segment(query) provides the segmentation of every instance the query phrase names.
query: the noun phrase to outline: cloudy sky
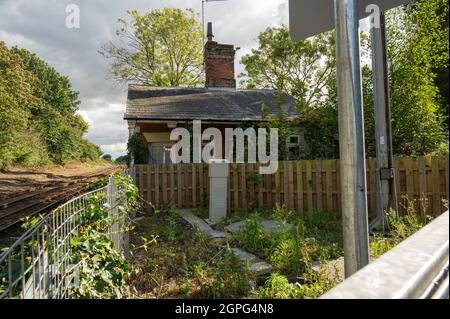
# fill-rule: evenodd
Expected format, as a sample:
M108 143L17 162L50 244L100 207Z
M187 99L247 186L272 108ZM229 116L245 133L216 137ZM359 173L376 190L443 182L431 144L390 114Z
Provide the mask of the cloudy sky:
M9 46L19 46L36 53L61 73L69 76L75 89L81 92L81 101L80 112L90 125L88 139L101 146L102 150L116 157L125 153L128 133L126 123L122 119L125 108L126 92L123 87L117 87L113 81L107 79L108 62L96 52L101 45L114 39L118 17L126 17L126 10L131 8L146 11L167 6L182 8L191 8L201 13L201 0L21 0L0 0L0 41L4 41ZM288 11L287 0L229 0L224 2L211 2L206 5L206 20L214 22L216 41L233 44L241 47L236 60L239 61L241 56L249 52L256 44L255 40L258 34L269 26L288 24ZM79 29L69 29L65 27L66 7L71 4L79 5L81 17ZM237 73L243 69L237 64Z

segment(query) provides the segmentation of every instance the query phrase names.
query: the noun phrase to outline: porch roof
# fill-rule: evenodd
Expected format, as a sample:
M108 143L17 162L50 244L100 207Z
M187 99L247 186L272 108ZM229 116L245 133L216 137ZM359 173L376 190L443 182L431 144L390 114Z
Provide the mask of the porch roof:
M298 115L293 97L286 94L279 94L273 90L244 90L209 88L158 88L142 85L129 85L126 111L124 120L147 120L190 121L194 120L211 121L239 121L257 122L263 120L262 108L263 104L269 116L274 116L280 113L280 108L284 111L288 119L292 119Z

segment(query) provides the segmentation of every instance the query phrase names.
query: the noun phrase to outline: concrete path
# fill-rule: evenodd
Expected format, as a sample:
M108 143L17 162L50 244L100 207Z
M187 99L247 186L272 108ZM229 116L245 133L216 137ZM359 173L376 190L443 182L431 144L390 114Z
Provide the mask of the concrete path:
M191 212L187 211L180 211L180 215L181 217L195 228L196 228L201 232L205 234L211 238L212 239L220 239L225 238L225 232L221 231L217 231L211 228L211 226L207 224L204 220L196 216Z
M278 221L272 220L262 220L262 224L264 228L264 232L267 234L270 234L290 229L293 225L286 224ZM225 227L226 230L234 234L238 233L240 229L244 225L244 221L239 221L241 222L236 222L229 225Z
M238 248L232 248L233 253L238 257L241 261L250 263L249 264L249 269L254 272L258 275L266 275L271 273L273 269L271 265L266 262L261 260L254 255L244 251Z
M180 211L179 213L182 218L191 225L203 233L211 238L211 240L215 240L222 239L226 237L226 233L222 231L217 231L211 228L211 226L202 219L195 215L190 211ZM232 248L233 253L238 257L241 261L249 263L249 269L257 275L266 275L271 273L273 268L271 265L266 262L261 260L256 256L242 250L238 248ZM271 228L270 224L267 225Z

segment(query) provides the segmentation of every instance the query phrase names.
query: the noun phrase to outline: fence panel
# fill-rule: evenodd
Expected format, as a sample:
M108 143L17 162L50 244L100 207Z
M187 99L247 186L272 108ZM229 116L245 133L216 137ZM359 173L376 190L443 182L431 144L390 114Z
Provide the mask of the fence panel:
M301 213L311 209L339 212L341 205L339 160L313 160L311 161L290 161L280 162L278 171L272 175L258 175L259 164L230 164L230 173L228 181L228 208L230 212L249 212L258 207L272 209L277 203L285 206L294 211ZM159 208L170 206L179 209L196 208L208 208L209 202L208 164L178 164L176 165L137 165L137 179L141 196ZM403 157L395 159L394 166L400 211L404 213L408 198L419 213L442 213L447 209L445 203L448 198L448 156L440 157L421 157L415 158ZM376 159L368 158L366 165L367 177L368 209L371 217L376 216Z
M89 198L98 195L102 196L102 204L107 204L110 209L109 213L113 222L111 226L105 225L109 233L109 237L118 251L127 254L128 238L121 230L123 221L118 217L117 187L114 183L114 178L110 178L108 185L104 187L73 199L48 214L35 225L24 233L10 248L0 255L0 299L7 298L34 299L66 299L71 297L71 288L76 280L77 266L72 264L70 251L72 244L71 240L77 236L81 220L82 212L86 210L90 204Z

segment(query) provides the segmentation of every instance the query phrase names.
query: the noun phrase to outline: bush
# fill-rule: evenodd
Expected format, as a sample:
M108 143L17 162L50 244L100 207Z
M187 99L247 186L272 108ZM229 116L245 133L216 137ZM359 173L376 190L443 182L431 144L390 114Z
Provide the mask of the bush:
M297 215L281 206L277 206L272 213L270 217L286 225L286 227L277 232L270 234L264 233L261 215L257 213L253 214L245 220L243 225L237 234L236 239L240 247L247 251L255 254L264 259L268 260L277 271L292 278L296 278L308 270L312 262L325 259L332 259L340 257L343 253L342 246L342 230L339 219L336 215L325 212L319 212L311 211L304 215Z
M49 157L47 148L45 143L42 139L39 133L31 128L19 134L19 137L23 142L20 155L18 155L15 161L15 164L27 166L43 166L47 165L51 162Z
M405 198L406 206L406 214L400 217L395 211L391 210L386 214L389 227L389 233L385 236L381 234L375 234L370 244L370 252L374 257L378 257L382 255L393 248L401 242L415 233L422 228L432 220L432 216L419 216L416 211L415 206L415 201L411 201Z
M119 164L121 164L128 165L130 160L129 161L129 156L127 155L123 156L121 156L116 159L115 162Z
M84 139L81 143L81 155L80 159L83 161L94 161L98 160L101 154L101 152L100 148L96 145Z
M263 299L314 299L319 297L333 288L338 284L337 280L330 279L328 274L323 268L318 272L311 272L304 274L307 276L303 279L304 285L298 282L294 283L290 283L286 277L277 273L272 274L265 283L265 286L260 289L259 293L259 297Z
M206 287L207 295L212 298L229 299L237 299L247 295L252 287L251 283L253 279L252 279L247 265L238 258L228 246L214 265L216 272L213 282Z
M290 283L286 277L277 273L273 273L267 280L265 286L260 290L259 297L263 299L292 299L297 298L298 292L298 287L294 284Z
M244 222L236 236L236 238L241 248L250 252L255 253L261 256L267 256L270 252L274 243L271 237L264 233L264 228L261 221L261 216L258 214L254 214L244 221Z
M74 291L74 297L85 299L101 299L122 298L127 289L126 280L130 274L130 269L124 257L116 251L113 244L109 239L108 235L97 232L92 232L85 236L81 235L78 241L73 241L72 244L75 252L74 261L78 262L80 277L80 285Z
M109 154L103 154L101 158L106 161L111 162L112 160L112 156Z
M92 197L88 200L90 204L89 209L81 212L81 224L78 230L78 235L71 238L71 259L73 264L78 264L80 279L79 287L73 288L73 293L76 298L100 299L111 298L122 298L129 289L129 287L126 281L131 274L131 270L124 256L115 249L113 244L109 237L109 230L104 226L111 225L116 221L109 214L109 206L104 204L105 194L101 193ZM118 211L118 216L114 218L121 218L125 223L118 232L129 231L128 215L137 209L137 188L133 185L129 176L121 175L116 175L115 183L119 190L118 201L117 205Z

